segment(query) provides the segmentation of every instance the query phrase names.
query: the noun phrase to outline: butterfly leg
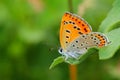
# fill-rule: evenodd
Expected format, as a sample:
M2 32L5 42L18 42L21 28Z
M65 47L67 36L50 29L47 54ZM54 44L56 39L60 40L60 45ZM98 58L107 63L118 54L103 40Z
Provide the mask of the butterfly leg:
M64 54L65 58L65 61L70 57L66 54Z

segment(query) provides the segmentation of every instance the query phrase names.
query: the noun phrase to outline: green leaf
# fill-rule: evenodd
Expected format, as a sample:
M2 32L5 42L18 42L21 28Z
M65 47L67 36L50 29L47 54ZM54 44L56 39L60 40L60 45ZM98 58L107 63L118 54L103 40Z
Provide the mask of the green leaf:
M93 48L89 49L87 53L81 55L78 60L73 58L69 58L65 61L64 57L62 56L58 57L55 59L54 60L50 66L49 69L51 69L57 65L63 62L64 62L74 65L72 64L77 64L82 62L83 61L91 54L96 52L97 50Z
M105 19L99 27L99 31L102 32L107 32L111 30L115 27L117 27L113 25L118 24L116 23L120 22L120 0L116 0L113 5L113 7L110 11Z
M97 49L93 48L89 49L88 49L87 53L84 54L80 56L79 60L79 64L80 63L86 59L86 58L92 54L96 53L97 51Z
M64 62L64 57L62 56L60 56L55 59L54 60L50 66L49 69L51 69L57 65L63 62Z
M99 59L107 59L112 57L119 48L120 44L120 28L113 30L106 34L111 42L108 46L105 47L100 49L99 52Z
M120 32L120 28L113 30L111 30L117 27L119 27L120 19L120 0L116 0L113 5L113 7L110 11L105 19L100 26L99 29L100 32L107 32L109 33L105 34L109 37L108 38L111 42L111 44L105 47L100 49L99 52L99 59L107 59L112 57L119 48L120 44L119 41L120 43L120 38L119 34ZM111 31L109 32L107 31Z

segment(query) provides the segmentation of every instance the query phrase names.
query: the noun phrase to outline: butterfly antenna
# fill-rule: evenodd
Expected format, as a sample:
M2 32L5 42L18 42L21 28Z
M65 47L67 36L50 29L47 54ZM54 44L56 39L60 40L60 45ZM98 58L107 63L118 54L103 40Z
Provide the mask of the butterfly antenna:
M60 49L60 47L56 46L57 47L53 47L49 48L49 51L54 51Z

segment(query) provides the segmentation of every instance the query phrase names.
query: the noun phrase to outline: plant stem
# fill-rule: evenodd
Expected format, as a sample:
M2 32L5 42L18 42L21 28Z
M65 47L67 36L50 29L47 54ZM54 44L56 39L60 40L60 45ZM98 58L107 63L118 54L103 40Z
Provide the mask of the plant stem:
M70 80L77 80L77 65L69 65L70 76Z
M68 0L68 5L70 13L71 12L73 12L72 0Z
M77 80L77 65L69 65L70 78L70 80ZM73 12L72 0L68 0L68 5L70 13L71 12Z

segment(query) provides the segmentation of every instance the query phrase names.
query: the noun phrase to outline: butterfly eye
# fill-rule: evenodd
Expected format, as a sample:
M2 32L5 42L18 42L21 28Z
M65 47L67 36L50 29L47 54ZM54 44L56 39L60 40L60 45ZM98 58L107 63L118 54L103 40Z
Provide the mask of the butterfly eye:
M58 51L60 52L58 53L60 53L64 52L63 51L62 47L61 49L60 47Z

